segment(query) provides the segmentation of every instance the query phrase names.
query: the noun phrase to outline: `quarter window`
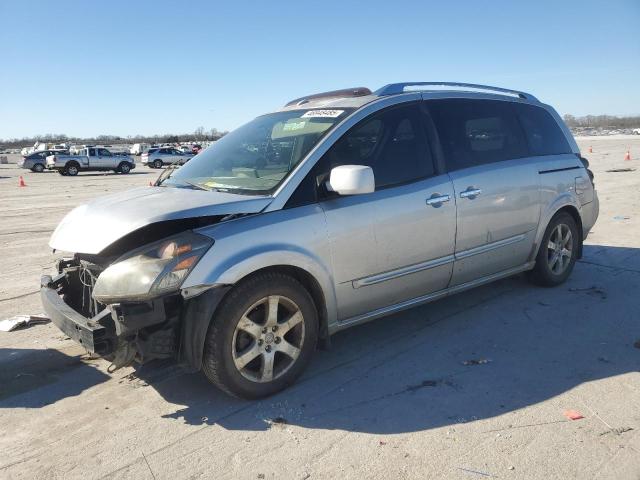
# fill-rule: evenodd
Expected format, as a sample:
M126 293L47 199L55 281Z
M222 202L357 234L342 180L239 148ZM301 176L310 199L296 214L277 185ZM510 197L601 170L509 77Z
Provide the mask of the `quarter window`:
M540 107L524 104L514 105L526 137L529 149L531 155L554 155L558 154L571 153L571 149L565 137L558 124L548 112Z
M427 105L436 126L446 158L449 170L455 170L527 156L526 141L510 102L489 100L449 99L428 101Z

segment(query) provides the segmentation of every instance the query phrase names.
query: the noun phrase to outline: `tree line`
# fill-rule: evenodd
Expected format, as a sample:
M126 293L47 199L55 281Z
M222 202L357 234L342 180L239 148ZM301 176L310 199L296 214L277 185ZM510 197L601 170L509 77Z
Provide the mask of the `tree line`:
M175 134L171 133L151 135L120 136L114 135L100 135L93 137L79 137L69 136L65 134L47 134L28 137L7 139L0 139L0 148L19 148L33 145L37 142L58 144L62 143L79 144L114 144L125 143L129 144L140 143L156 144L185 142L194 141L198 142L207 141L216 141L228 132L223 132L216 129L206 130L202 127L198 127L193 133Z
M615 129L630 128L640 128L640 116L632 116L624 117L605 115L590 115L579 117L567 114L568 115L564 115L564 120L569 128L581 127L588 128L611 128Z

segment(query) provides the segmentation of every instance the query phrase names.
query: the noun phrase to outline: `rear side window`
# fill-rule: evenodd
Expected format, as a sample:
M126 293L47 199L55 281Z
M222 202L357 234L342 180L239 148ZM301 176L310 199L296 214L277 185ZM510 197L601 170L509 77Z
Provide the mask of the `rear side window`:
M540 107L524 104L513 104L525 134L529 148L530 154L538 156L571 153L571 148L558 124L546 110Z
M374 114L356 125L334 144L321 160L325 174L338 165L362 165L369 166L373 169L377 189L410 182L434 175L434 169L417 103L390 108Z
M526 140L510 102L489 100L461 99L429 100L427 104L440 138L449 170L456 170L496 162L519 158L527 156Z

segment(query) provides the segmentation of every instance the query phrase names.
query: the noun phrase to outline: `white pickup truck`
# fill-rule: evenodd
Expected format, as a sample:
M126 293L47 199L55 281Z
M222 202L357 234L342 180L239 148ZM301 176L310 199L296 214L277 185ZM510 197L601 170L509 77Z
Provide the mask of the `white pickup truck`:
M79 155L51 155L46 158L46 168L50 170L55 170L62 175L76 176L80 171L106 171L111 170L117 173L128 174L131 170L135 168L135 162L129 155L117 155L102 147L86 147L81 150Z

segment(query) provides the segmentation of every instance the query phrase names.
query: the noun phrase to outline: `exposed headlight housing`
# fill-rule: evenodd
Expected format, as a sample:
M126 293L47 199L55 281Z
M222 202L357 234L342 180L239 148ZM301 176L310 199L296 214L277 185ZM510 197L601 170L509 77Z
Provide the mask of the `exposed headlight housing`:
M101 273L97 279L93 293L93 298L100 303L113 303L121 301L145 301L163 294L178 290L189 273L204 254L214 242L211 238L192 232L185 232L136 249L120 258Z

